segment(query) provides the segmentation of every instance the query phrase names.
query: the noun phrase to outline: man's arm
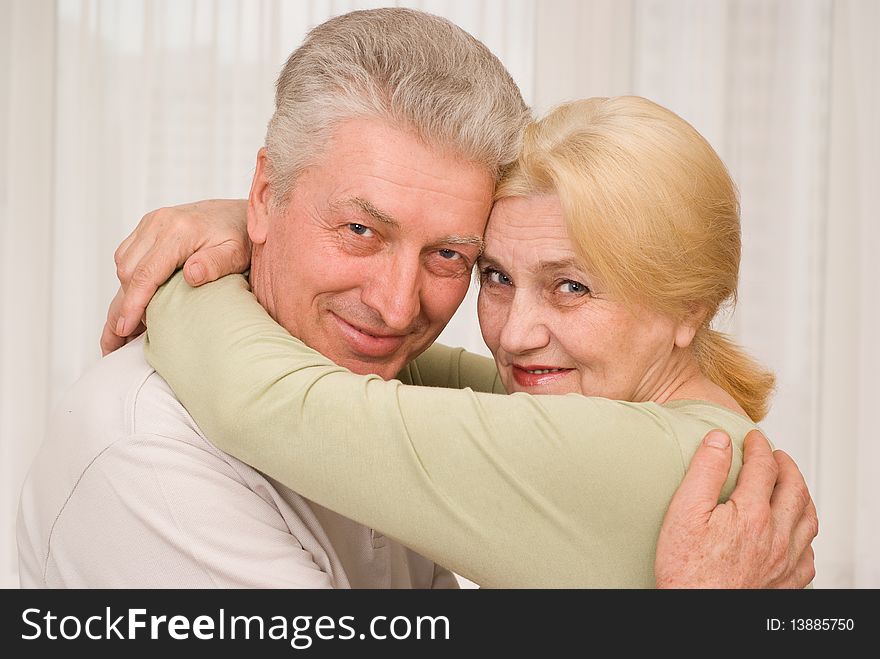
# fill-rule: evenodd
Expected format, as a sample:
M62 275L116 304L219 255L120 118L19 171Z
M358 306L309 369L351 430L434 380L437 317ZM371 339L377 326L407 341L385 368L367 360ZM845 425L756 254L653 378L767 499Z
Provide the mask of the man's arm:
M718 498L730 468L732 451L729 438L720 430L708 434L692 459L689 469L667 511L658 542L655 567L657 586L665 588L804 588L815 577L814 558L811 543L818 533L818 521L815 508L802 475L793 460L782 451L772 451L768 442L758 431L752 431L745 439L743 466L736 487L727 502L718 505Z
M285 520L265 493L256 493L231 465L205 449L176 439L150 435L120 440L105 451L84 471L52 526L47 555L42 558L43 577L47 587L129 588L258 588L281 587L329 588L333 586L327 569L296 539L290 520ZM311 537L303 526L302 537Z

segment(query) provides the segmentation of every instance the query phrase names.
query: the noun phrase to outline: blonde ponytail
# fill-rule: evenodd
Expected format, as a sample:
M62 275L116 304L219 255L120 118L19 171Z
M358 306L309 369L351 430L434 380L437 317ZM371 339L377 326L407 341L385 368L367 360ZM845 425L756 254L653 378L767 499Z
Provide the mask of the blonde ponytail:
M742 347L737 344L726 334L704 327L696 335L693 342L694 353L704 375L732 396L754 422L760 422L768 412L770 399L775 388L775 376L748 355Z

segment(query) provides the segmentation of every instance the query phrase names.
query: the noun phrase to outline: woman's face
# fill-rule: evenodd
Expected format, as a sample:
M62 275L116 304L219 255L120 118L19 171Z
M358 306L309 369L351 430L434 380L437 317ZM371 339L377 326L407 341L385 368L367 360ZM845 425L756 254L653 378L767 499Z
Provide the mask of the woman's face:
M628 306L608 295L602 284L581 267L565 227L560 202L555 195L501 199L494 205L485 236L485 252L478 262L481 282L478 309L483 338L493 354L503 382L509 393L553 394L574 393L631 401L653 400L674 377L673 353L678 325L670 318L645 308Z

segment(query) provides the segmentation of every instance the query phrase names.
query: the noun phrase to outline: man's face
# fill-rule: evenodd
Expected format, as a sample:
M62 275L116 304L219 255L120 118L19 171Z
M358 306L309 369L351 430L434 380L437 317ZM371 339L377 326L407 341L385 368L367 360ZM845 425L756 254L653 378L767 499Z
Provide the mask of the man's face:
M335 362L359 374L373 373L389 379L433 342L451 318L466 293L491 205L494 181L486 170L427 146L416 137L375 119L358 119L341 123L322 158L297 176L286 211L276 214L269 209L264 158L261 151L250 199L249 231L255 244L252 281L257 298L286 330Z

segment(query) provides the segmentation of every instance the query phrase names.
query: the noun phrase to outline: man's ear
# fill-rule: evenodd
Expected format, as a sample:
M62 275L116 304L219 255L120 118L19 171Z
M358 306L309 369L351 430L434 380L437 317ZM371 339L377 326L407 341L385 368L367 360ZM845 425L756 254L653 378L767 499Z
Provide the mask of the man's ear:
M679 321L675 331L675 345L680 348L686 348L690 346L698 329L700 328L705 320L708 310L702 305L691 305Z
M262 244L266 242L270 223L270 211L272 199L272 195L269 183L269 166L266 147L262 147L258 152L256 166L249 195L247 215L247 228L250 239L254 244Z

